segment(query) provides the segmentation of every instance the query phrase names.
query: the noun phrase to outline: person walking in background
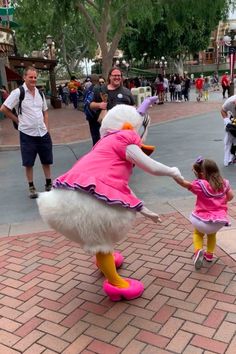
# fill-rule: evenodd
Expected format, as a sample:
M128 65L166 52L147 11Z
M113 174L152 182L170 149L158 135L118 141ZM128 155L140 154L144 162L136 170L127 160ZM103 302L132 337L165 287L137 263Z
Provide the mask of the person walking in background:
M32 199L38 196L33 180L33 168L37 154L39 155L46 181L45 186L45 191L50 191L52 186L50 165L53 163L52 142L49 131L48 109L45 96L40 94L38 89L36 88L37 76L37 70L33 67L29 67L25 69L24 76L24 82L23 86L24 92L24 98L21 104L21 110L18 115L18 117L12 113L12 109L19 105L20 93L20 89L18 88L12 91L0 109L6 116L18 125L18 129L20 133L20 144L22 160L22 163L25 168L25 172L29 187L29 197Z
M196 98L199 103L201 99L203 94L203 90L204 80L203 75L201 75L196 79L195 84L196 92L197 96Z
M175 86L175 101L177 102L181 102L182 100L182 92L181 79L179 74L175 74L174 82Z
M227 92L227 97L229 97L229 93L230 81L228 76L228 72L225 72L221 79L221 84L223 92L222 91L223 97L224 100L225 96L226 90Z
M204 100L207 101L209 100L209 92L210 86L209 79L207 76L204 81L203 88L203 92Z
M156 92L156 96L158 96L158 102L159 100L158 104L164 104L164 95L165 91L164 84L164 79L162 74L158 74L158 75L155 81Z
M170 98L171 102L175 100L175 87L174 80L174 76L172 75L169 82L169 86Z
M99 76L99 85L102 86L106 84L106 81L103 76Z
M81 87L80 82L77 81L75 76L71 76L71 80L69 81L68 86L70 94L70 99L73 104L74 108L77 109L78 103L77 104L78 98L78 89Z
M68 83L65 83L65 84L62 90L63 92L63 102L67 107L69 104L69 98L70 94L69 92Z
M218 91L219 89L219 78L217 72L214 72L212 79L212 86L214 91Z
M0 89L1 99L2 103L6 100L9 95L9 93L5 86L3 84Z
M200 269L202 267L204 259L209 262L213 261L216 244L216 233L224 226L229 226L229 221L227 213L227 203L233 199L234 195L228 180L224 179L221 175L217 164L212 160L199 157L193 165L193 171L197 179L192 182L175 178L177 183L191 192L196 195L197 198L194 210L191 214L190 219L191 222L194 227L193 239L194 253L193 261L196 269ZM207 236L207 247L205 252L203 248L203 240L205 233Z
M228 166L236 162L236 158L235 155L232 150L232 146L236 145L236 137L235 137L229 132L226 129L227 124L231 123L233 118L236 117L236 95L234 95L227 99L222 106L221 113L221 115L224 121L225 132L224 141L224 166Z
M92 85L91 78L89 77L87 78L86 79L83 85L84 90L86 90Z
M189 95L191 82L190 79L187 74L184 74L183 83L183 91L184 99L185 101L189 101Z
M58 90L58 95L60 98L62 102L63 100L63 89L62 85L59 85Z
M167 103L168 102L168 98L169 86L169 81L167 77L164 77L163 79L164 83L163 81L164 91L164 99Z

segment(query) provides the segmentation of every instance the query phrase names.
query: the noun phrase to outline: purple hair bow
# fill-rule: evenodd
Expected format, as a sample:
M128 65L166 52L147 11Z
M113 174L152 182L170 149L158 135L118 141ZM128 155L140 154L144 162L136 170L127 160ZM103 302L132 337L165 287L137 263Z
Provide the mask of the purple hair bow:
M195 163L200 164L202 163L204 159L202 158L204 157L200 156L196 159Z

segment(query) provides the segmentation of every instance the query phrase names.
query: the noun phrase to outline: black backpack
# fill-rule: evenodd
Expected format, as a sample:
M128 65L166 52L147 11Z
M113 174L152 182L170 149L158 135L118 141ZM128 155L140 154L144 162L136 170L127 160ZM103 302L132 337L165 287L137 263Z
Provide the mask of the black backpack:
M19 114L22 114L22 110L21 105L22 107L22 101L24 100L25 96L25 90L23 86L21 86L23 85L19 86L20 93L19 98L19 102L17 111L14 107L12 110L12 112L17 118ZM16 122L12 121L13 123L14 128L17 130L18 130L18 124ZM39 92L42 98L43 101L44 99L44 95L42 91L40 89Z

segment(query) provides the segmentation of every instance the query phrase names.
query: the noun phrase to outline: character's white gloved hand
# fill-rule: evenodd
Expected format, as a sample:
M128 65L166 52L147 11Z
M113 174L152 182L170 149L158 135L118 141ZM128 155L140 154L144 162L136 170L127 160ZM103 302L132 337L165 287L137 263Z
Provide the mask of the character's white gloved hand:
M229 117L225 117L227 118L224 118L224 126L225 126L229 123L231 123L231 121Z
M136 145L128 145L126 151L126 156L127 160L131 162L146 172L157 176L163 176L178 177L184 179L181 175L180 170L176 167L170 167L154 160L145 154L141 149L141 148Z
M157 223L157 222L161 222L161 220L158 214L155 213L151 211L147 208L144 205L140 211L141 214L150 219L154 222Z
M172 173L171 177L181 179L179 180L184 180L184 179L179 170L177 167L171 167Z

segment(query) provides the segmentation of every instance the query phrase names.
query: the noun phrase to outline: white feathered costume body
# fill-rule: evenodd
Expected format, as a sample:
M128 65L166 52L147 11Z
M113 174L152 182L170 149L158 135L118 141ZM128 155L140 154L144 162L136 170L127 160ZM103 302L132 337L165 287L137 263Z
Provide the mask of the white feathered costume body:
M131 228L137 212L153 218L159 217L144 207L142 201L137 198L128 186L129 179L133 169L134 165L141 168L147 172L156 175L163 175L175 177L181 177L179 170L175 167L171 168L155 161L141 151L142 140L139 134L141 129L146 132L148 123L144 124L144 115L139 114L135 108L127 105L118 105L109 111L101 123L101 138L91 151L76 162L72 168L53 182L53 189L49 192L41 193L37 201L40 213L44 221L48 223L51 227L73 241L77 242L88 252L96 254L98 265L102 264L104 254L112 254L116 243L126 237L127 231ZM114 280L101 266L101 269L106 277L109 284L116 288L127 288L127 284ZM129 299L140 296L143 290L132 297L121 294L121 296ZM113 301L117 298L110 294L108 290L104 289ZM97 256L101 255L101 259Z

